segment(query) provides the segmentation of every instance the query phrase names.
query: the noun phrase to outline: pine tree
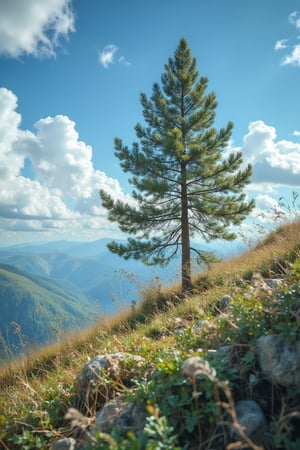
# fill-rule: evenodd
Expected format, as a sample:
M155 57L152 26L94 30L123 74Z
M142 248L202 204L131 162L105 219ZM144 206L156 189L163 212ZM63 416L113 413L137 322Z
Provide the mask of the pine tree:
M181 250L182 291L191 289L191 253L195 252L199 260L205 256L201 251L191 246L191 238L198 235L208 242L215 239L233 240L236 236L230 229L230 225L237 225L247 216L254 206L254 201L245 202L245 194L241 191L250 181L252 170L250 164L241 171L242 157L241 152L232 153L225 158L223 154L231 136L233 125L230 121L227 126L217 131L213 126L217 104L215 92L205 93L209 82L206 77L199 77L196 60L188 47L186 40L182 38L174 54L174 58L170 58L161 79L161 87L157 82L153 86L152 95L149 99L143 92L140 97L145 125L137 124L135 130L139 142L134 142L130 150L119 138L115 138L115 153L123 170L132 174L130 181L134 187L132 194L134 205L115 200L103 190L100 191L102 204L108 211L108 220L118 223L120 230L134 237L129 237L126 244L111 242L108 246L111 251L127 259L131 258L139 259L148 264L168 264Z

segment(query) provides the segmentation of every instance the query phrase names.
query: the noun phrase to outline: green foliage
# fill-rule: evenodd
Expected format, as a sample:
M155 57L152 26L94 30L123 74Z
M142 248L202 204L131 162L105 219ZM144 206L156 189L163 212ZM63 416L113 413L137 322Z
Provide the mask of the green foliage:
M146 424L144 428L144 433L149 439L146 448L148 450L166 450L180 447L174 447L174 444L177 439L177 435L174 435L174 430L172 427L168 426L168 422L166 418L155 415L146 418Z
M292 268L287 275L285 283L275 294L264 285L259 285L253 290L249 289L244 293L239 293L234 297L233 302L232 312L235 319L235 328L229 327L226 318L220 319L220 327L229 340L238 342L244 344L249 344L254 343L259 336L272 333L280 334L291 341L295 341L299 339L300 335L300 320L298 314L298 304L300 296L300 260L297 260Z
M167 419L163 416L159 416L158 411L153 408L148 409L154 414L146 417L145 425L142 431L137 436L132 432L128 432L125 437L121 435L117 432L113 432L109 435L101 432L96 433L95 441L88 446L87 449L102 450L180 450L181 447L176 446L177 437L174 433L174 429L168 425Z
M49 443L50 439L54 437L54 434L50 432L43 434L36 434L28 430L24 430L22 433L10 439L10 442L18 448L25 450L44 449L46 448L48 443Z
M187 353L177 350L176 352L164 351L158 352L156 363L156 368L149 379L141 380L136 380L137 390L134 397L147 404L150 410L155 409L159 411L166 424L178 433L178 438L177 442L181 448L189 448L189 443L199 439L199 442L208 438L210 433L214 433L219 417L219 411L217 405L217 397L215 381L204 375L198 375L194 381L183 374L182 368L183 364L187 357ZM221 360L214 361L214 366L220 374L221 379L226 376L227 380L236 376L232 371L231 375ZM207 362L207 368L211 364Z

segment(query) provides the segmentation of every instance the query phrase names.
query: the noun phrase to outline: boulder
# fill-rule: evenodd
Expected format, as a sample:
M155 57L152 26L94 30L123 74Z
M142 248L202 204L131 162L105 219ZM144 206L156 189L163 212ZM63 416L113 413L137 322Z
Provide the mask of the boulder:
M139 356L121 352L119 352L114 354L98 355L84 365L82 372L78 375L77 379L78 393L81 400L88 409L92 407L98 409L107 401L113 397L115 390L113 381L117 381L121 384L126 385L130 384L132 375L137 366L140 366L143 361L143 358Z
M300 341L292 343L288 341L281 335L267 335L259 337L256 343L256 350L259 364L262 371L271 381L282 386L295 388L300 391Z
M122 433L126 433L128 431L136 432L140 430L144 427L146 413L142 406L136 402L130 402L122 396L117 398L113 399L106 404L98 414L94 426L93 433L100 431L105 433L109 433L115 429Z

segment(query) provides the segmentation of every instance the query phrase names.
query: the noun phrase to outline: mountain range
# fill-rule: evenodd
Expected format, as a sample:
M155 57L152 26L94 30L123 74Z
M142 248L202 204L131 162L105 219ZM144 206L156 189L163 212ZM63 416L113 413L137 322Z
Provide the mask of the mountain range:
M165 280L168 272L162 270L154 272L148 267L137 261L125 261L109 252L106 246L108 240L104 239L93 242L80 242L58 241L46 243L32 243L0 248L0 356L17 353L35 345L42 345L54 340L61 333L86 327L102 314L111 315L117 313L120 308L127 306L137 298L139 288L153 277L162 276Z

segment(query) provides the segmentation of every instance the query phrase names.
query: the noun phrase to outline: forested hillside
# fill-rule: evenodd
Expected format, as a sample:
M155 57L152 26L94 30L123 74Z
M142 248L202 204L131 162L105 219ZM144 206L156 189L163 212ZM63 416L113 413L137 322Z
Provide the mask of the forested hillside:
M92 323L96 314L87 298L78 290L61 281L56 281L31 274L8 264L0 264L0 297L1 313L0 318L1 348L0 355L5 356L27 351L30 347L51 342L57 337L72 330L81 329Z
M77 242L57 241L41 244L26 244L9 247L0 248L0 263L10 264L32 274L48 278L55 281L62 280L69 283L70 290L74 287L83 293L96 308L107 314L117 313L120 306L128 306L132 300L136 299L138 286L157 276L165 283L174 283L178 275L175 262L168 269L150 268L138 261L126 261L110 253L106 247L107 240L103 239L92 242Z

